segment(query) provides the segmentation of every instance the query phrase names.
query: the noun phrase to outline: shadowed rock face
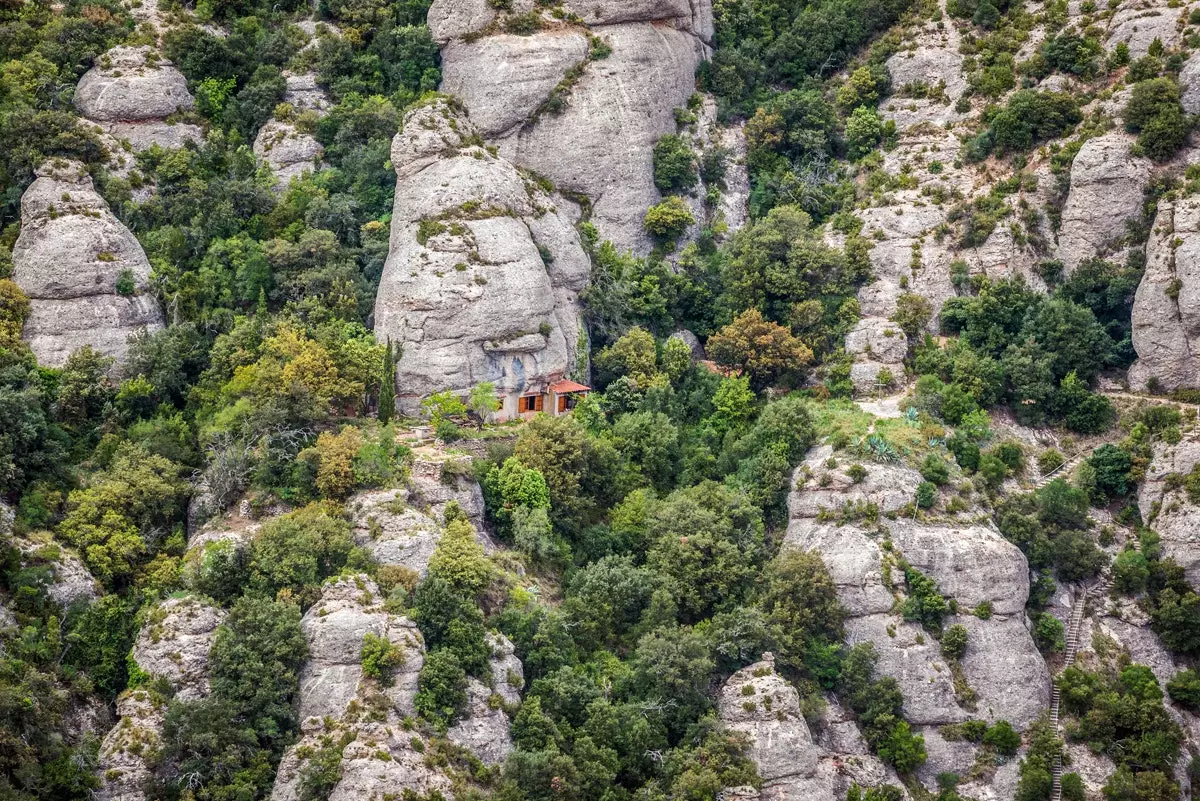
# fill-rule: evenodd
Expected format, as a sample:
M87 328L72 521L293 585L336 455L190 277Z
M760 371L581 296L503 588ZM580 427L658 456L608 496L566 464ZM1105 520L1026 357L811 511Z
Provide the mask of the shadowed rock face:
M85 167L78 162L55 160L42 165L37 171L38 177L22 196L22 228L13 250L14 280L32 301L23 336L42 365L60 367L71 353L86 344L120 362L127 352L127 337L142 330L158 330L164 323L158 303L149 293L150 264L138 240L113 214L95 189Z
M389 252L375 305L375 333L381 341L389 338L404 347L397 369L401 408L415 413L419 398L446 389L464 392L483 381L492 381L501 395L537 388L574 370L582 328L578 293L586 284L591 267L574 226L580 212L572 203L541 188L533 176L521 172L510 162L487 151L464 112L445 100L411 110L392 145L392 160L398 175Z
M676 131L673 109L684 105L695 90L695 66L707 55L712 33L711 0L635 0L631 2L580 1L566 4L583 21L583 26L549 22L529 37L505 33L495 10L484 0L437 0L428 12L434 38L443 44L443 91L461 97L482 135L499 146L503 156L548 178L559 188L586 195L593 202L593 218L602 238L610 239L619 249L647 253L652 245L641 225L647 208L662 199L652 180L652 147L659 137ZM565 106L550 112L544 105L555 88L568 83ZM603 58L590 58L591 37L599 37L612 52ZM514 13L534 8L533 2L517 2Z

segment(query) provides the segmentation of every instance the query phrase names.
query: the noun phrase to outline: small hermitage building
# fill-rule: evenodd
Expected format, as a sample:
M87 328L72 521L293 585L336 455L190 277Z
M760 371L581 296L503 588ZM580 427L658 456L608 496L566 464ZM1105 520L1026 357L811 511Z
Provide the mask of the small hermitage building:
M544 412L554 416L559 416L568 412L574 408L577 402L591 391L591 387L566 379L551 380L543 389L535 386L526 387L524 392L513 392L501 397L501 407L493 416L494 422L505 422L517 419L527 419Z

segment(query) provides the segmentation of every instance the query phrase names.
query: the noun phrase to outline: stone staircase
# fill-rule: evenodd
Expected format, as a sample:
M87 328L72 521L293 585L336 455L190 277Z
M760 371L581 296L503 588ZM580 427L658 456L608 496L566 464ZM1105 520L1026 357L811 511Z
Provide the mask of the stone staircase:
M1083 621L1085 617L1088 601L1093 598L1103 598L1112 587L1113 579L1110 569L1106 568L1092 585L1084 589L1073 605L1066 631L1066 646L1063 670L1073 665L1083 636ZM1062 739L1060 715L1061 691L1056 681L1052 689L1050 713L1050 722L1056 734ZM1055 760L1052 772L1053 783L1052 788L1051 801L1061 801L1062 797L1061 781L1063 772L1061 753ZM1135 549L1139 547L1136 539L1130 541Z

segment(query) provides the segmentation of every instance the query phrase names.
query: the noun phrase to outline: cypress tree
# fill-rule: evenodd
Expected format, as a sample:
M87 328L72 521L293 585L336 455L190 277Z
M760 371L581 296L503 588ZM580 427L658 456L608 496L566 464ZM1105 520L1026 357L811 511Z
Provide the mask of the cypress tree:
M378 409L378 419L385 425L390 422L395 413L395 382L396 378L395 357L392 343L389 337L384 355Z

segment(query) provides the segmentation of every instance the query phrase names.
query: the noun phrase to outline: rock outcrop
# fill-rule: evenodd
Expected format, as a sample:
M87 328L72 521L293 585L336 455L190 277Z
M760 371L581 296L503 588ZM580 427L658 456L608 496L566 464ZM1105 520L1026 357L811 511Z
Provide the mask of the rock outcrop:
M1152 389L1170 391L1183 387L1200 388L1200 197L1193 196L1174 201L1165 199L1159 202L1158 211L1147 248L1146 268L1135 296L1132 314L1133 344L1139 358L1129 371L1129 385L1136 390Z
M463 393L481 382L492 381L514 414L519 393L544 390L548 382L574 371L582 354L577 348L584 338L578 294L587 283L591 268L574 226L580 212L571 202L542 188L536 178L486 149L463 109L452 102L440 99L410 111L392 144L392 161L398 176L392 222L390 247L375 306L375 334L381 341L388 338L404 347L397 369L400 407L406 412L417 413L420 398L445 389Z
M1160 535L1163 555L1172 558L1185 569L1188 581L1195 585L1200 585L1200 508L1191 502L1185 489L1170 478L1188 475L1200 461L1200 441L1185 440L1175 445L1159 443L1154 446L1153 457L1138 491L1138 506L1148 525Z
M78 556L54 542L48 534L43 533L15 539L15 543L22 556L22 566L39 565L49 571L44 589L51 600L65 608L77 601L88 603L100 597L102 588Z
M13 248L13 278L31 302L22 336L43 366L62 366L72 352L85 345L119 361L127 354L127 337L139 331L161 329L164 319L156 300L149 294L150 265L143 249L131 232L117 219L95 189L84 164L56 159L43 164L21 200L22 225L20 235Z
M161 677L170 682L178 700L195 700L208 695L209 652L225 612L197 598L186 597L167 600L149 611L133 648L132 657L138 668L151 677ZM143 687L124 692L117 700L118 723L105 737L99 749L97 774L101 784L95 795L101 801L146 801L144 785L150 779L160 748L166 701L157 693Z
M823 556L847 613L846 634L848 643L873 642L878 656L877 671L896 680L904 696L904 716L923 731L972 718L1007 720L1021 730L1043 713L1050 698L1050 674L1032 640L1024 610L1029 590L1028 566L1022 553L990 527L977 523L924 523L907 517L887 518L911 502L921 478L918 472L904 465L863 462L868 474L857 483L843 471L849 464L828 465L833 453L829 446L820 446L798 467L789 501L790 520L783 547L814 550ZM959 613L948 618L945 625L962 624L968 629L969 645L957 668L952 669L935 641L897 612L904 588L900 559L936 582L944 596L955 600ZM990 604L993 613L986 621L967 613L982 603ZM930 762L930 775L954 768ZM973 692L973 698L965 697L963 683Z
M1143 202L1143 192L1149 181L1152 163L1146 158L1133 156L1131 152L1132 139L1123 133L1110 133L1085 141L1072 163L1070 174L1070 190L1062 215L1062 222L1058 237L1058 256L1068 273L1084 261L1095 256L1113 256L1116 245L1127 233L1126 222L1140 216Z
M275 115L260 128L253 145L254 153L268 165L276 179L277 187L284 190L293 178L320 169L325 149L312 133L312 126L326 111L330 105L329 98L317 83L314 75L306 73L286 75L287 88L282 111L277 109Z
M436 0L428 13L431 30L443 47L443 91L461 97L483 135L514 163L548 177L559 188L586 195L593 203L594 221L601 235L623 249L646 253L652 246L641 225L646 209L661 198L652 181L652 149L659 136L677 131L673 110L684 105L695 90L695 67L707 55L712 33L711 0L604 2L581 0L565 4L583 24L568 24L544 14L540 29L527 36L506 32L507 17L484 0ZM535 10L533 2L516 2L510 14Z
M851 369L851 379L857 392L869 392L902 380L905 372L904 363L908 348L907 337L897 325L881 318L875 317L861 319L846 336L845 351L855 359Z
M797 690L775 671L773 655L764 653L762 660L739 671L729 678L717 697L720 721L729 729L744 734L748 742L748 755L755 764L763 783L760 792L749 788L734 788L725 796L769 801L841 801L853 783L868 788L884 784L901 785L895 773L875 757L870 755L857 726L833 698L829 698L820 722L821 736L815 740L802 714Z
M301 624L309 647L309 657L301 673L297 706L304 736L286 753L280 763L272 793L272 801L295 801L301 797L301 782L311 761L333 747L340 750L339 780L327 798L345 800L379 798L409 790L423 794L435 789L451 797L450 780L424 762L424 741L402 725L403 718L415 715L414 700L425 651L423 639L415 624L404 617L386 612L378 586L364 575L342 577L325 585L320 600L306 612ZM403 654L403 662L383 681L364 674L361 653L366 633L386 639Z
M513 747L509 720L506 707L515 707L521 700L520 691L524 684L522 663L516 655L513 644L503 634L493 633L488 635L488 643L492 650L490 661L491 688L474 678L469 679L467 709L463 717L450 728L446 736L453 742L469 750L487 765L498 765L506 759Z
M202 130L194 124L167 121L172 115L194 109L195 101L188 90L186 80L172 63L151 47L142 45L136 47L118 46L103 54L79 82L74 98L75 106L82 116L94 123L118 140L127 140L135 151L145 150L155 144L165 148L181 147L185 142L202 140Z

